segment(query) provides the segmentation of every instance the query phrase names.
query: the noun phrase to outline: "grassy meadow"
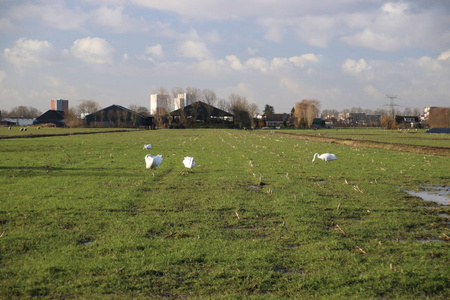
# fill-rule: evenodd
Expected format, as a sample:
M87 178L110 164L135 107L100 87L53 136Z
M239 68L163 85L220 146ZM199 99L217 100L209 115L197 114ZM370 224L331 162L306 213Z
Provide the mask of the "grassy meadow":
M281 135L275 132L210 129L187 129L101 133L77 135L0 139L0 183L2 199L0 209L0 299L41 297L46 298L121 299L159 298L176 299L285 299L289 298L358 299L380 298L421 299L446 299L450 298L449 238L449 206L438 205L407 194L402 189L414 190L423 185L449 185L450 157L315 142ZM144 155L163 154L162 166L154 170L145 169ZM338 160L327 163L320 160L313 164L311 160L315 152L336 154ZM194 156L198 165L187 171L182 163L184 156ZM144 144L152 144L153 150L142 150ZM0 136L10 134L0 128Z
M386 130L382 128L336 128L338 129L314 130L279 130L282 132L305 135L312 136L326 137L330 138L349 139L378 142L397 144L416 145L440 147L448 147L450 152L450 139L448 134L432 134L426 133L427 129L418 129Z

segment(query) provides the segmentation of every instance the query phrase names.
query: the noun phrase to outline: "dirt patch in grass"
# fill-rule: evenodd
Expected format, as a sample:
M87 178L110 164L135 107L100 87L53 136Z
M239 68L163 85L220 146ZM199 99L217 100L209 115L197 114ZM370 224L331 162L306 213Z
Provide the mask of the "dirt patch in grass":
M429 146L419 145L414 145L398 143L389 143L385 142L373 141L360 140L348 138L333 138L321 136L316 136L296 134L280 132L276 134L280 134L301 139L323 142L334 143L342 145L352 146L359 147L376 148L390 150L403 151L408 152L442 156L450 157L450 148L446 147Z

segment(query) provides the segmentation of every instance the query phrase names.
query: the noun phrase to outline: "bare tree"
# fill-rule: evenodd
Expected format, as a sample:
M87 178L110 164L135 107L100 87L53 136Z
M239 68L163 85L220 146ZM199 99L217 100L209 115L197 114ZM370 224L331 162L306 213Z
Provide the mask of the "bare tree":
M320 103L318 100L314 99L308 100L309 99L304 99L300 102L296 103L295 108L294 115L297 119L297 126L304 127L311 127L313 123L314 118L319 116L320 108Z
M206 103L212 106L215 106L217 101L217 97L215 92L212 90L208 89L204 89L202 92L203 94L203 98L205 102Z
M335 109L326 109L322 111L321 115L324 119L337 118L339 115L339 111Z
M164 104L168 111L169 110L172 108L173 101L170 94L165 88L161 86L161 87L155 89L154 88L152 93L155 94L161 95L163 96L167 96L167 100L165 104Z
M228 102L224 99L218 99L217 103L217 107L222 110L228 112L230 111L230 107L229 102Z
M77 109L75 108L71 108L68 112L64 114L65 124L69 127L78 127L82 126L83 122L82 120L78 118L77 113Z
M97 102L93 100L82 100L80 104L76 107L76 113L83 118L88 114L94 113L95 112L101 109L101 107L98 102Z
M388 114L381 116L381 122L380 120L381 125L387 129L395 129L395 121L393 116Z
M248 102L246 98L233 93L229 96L230 109L234 116L234 120L239 126L240 127L247 127L252 124L251 123L249 111L249 106Z
M364 110L360 107L352 107L350 111L352 113L362 113L363 111Z
M381 115L381 116L389 114L387 113L389 112L385 109L377 108L379 109L375 109L374 112L375 115Z
M165 126L164 125L164 121L165 117L169 113L167 109L162 107L158 107L156 110L156 113L154 114L155 122L156 126L161 127Z
M184 92L184 90L180 87L173 87L171 91L172 91L172 95L173 99L177 98L179 94L183 94Z
M9 117L22 118L32 119L37 117L42 114L41 113L41 112L35 108L30 106L17 106L11 110L8 115Z
M258 106L254 103L250 103L248 106L248 112L250 116L251 126L253 128L254 128L256 124L255 120L259 112L259 110Z
M132 111L143 115L145 116L149 116L149 111L147 107L135 105L130 105L128 108Z
M203 96L203 94L201 90L197 88L189 87L187 88L186 89L186 93L191 95L192 99L191 104L195 102L202 101L204 101Z

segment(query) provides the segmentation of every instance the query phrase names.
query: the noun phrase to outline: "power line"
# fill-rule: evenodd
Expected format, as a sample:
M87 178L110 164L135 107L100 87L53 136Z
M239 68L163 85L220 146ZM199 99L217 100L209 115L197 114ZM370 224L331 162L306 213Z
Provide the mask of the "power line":
M390 99L389 100L389 111L391 116L393 117L395 116L394 107L394 106L398 106L394 104L394 99L398 99L399 98L395 95L387 95L386 93L386 98Z

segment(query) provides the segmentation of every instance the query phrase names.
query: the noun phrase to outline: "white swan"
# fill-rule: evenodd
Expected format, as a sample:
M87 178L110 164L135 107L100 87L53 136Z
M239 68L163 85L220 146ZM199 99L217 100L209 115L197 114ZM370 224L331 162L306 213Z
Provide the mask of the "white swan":
M196 163L193 157L185 157L183 161L183 165L184 164L186 168L192 169L196 164Z
M147 154L145 157L146 167L148 169L153 169L157 167L161 164L162 160L163 160L162 155L160 155L152 156L151 154Z
M337 157L333 154L329 153L325 153L320 155L317 153L315 153L312 161L314 163L316 157L317 157L327 162L333 160L337 160Z

